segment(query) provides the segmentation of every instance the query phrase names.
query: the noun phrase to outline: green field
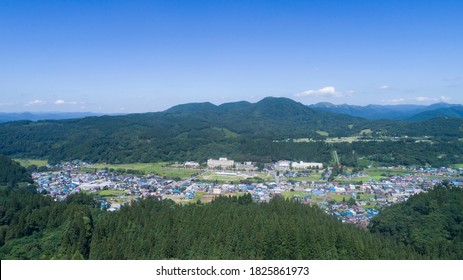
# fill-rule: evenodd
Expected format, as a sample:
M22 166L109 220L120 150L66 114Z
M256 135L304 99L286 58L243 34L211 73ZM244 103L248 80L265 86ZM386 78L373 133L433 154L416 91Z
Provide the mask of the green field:
M222 183L232 183L236 184L240 182L242 180L249 180L252 182L257 183L258 181L262 181L267 182L273 180L274 177L270 175L262 173L255 177L249 178L248 176L242 175L220 175L215 173L217 172L213 171L205 172L202 176L198 177L198 180L203 181L209 181L207 182L216 181Z
M407 174L411 174L412 172L408 170L390 170L380 169L370 168L372 169L367 169L366 168L365 173L369 175L366 177L359 178L360 180L365 181L370 180L374 180L378 181L382 178L386 178L389 176L403 175ZM388 176L380 175L382 174L386 174Z
M18 162L22 165L22 166L27 168L28 167L34 165L35 165L38 167L45 166L48 164L47 160L43 160L29 159L13 159Z
M98 193L98 196L103 197L116 197L121 195L125 195L127 192L123 190L103 190Z
M116 171L123 171L129 173L133 170L138 171L144 174L153 174L161 176L167 178L174 178L187 179L200 172L200 170L185 169L169 167L167 163L134 163L132 164L96 164L90 167L90 169L113 169Z
M198 199L200 200L203 196L207 194L206 192L196 192L194 197L194 201L197 201Z
M325 137L329 136L329 133L325 131L317 130L316 133L322 136L326 136Z
M216 172L208 172L197 178L201 181L215 181L223 183L227 182L230 183L239 183L240 180L243 180L247 178L245 176L237 175L219 175L214 173Z
M463 164L454 164L453 167L456 168L463 168Z
M345 199L345 201L348 201L351 196L352 195L344 195L332 194L328 194L327 197L330 197L337 202L342 202L343 199Z

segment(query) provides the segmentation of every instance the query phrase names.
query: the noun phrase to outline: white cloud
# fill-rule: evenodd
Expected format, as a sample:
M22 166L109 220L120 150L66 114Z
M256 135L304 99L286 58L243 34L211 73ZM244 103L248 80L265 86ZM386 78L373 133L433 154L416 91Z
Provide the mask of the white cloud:
M417 96L419 97L407 98L398 98L392 99L380 100L384 103L391 104L410 103L428 103L441 102L445 102L447 103L451 101L451 98L445 96L441 96L438 98L429 97L421 96Z
M384 90L390 89L390 86L386 85L381 86L379 89Z
M443 102L447 103L451 102L451 98L446 96L441 96L440 99L441 102Z
M331 86L327 86L319 89L314 90L314 89L304 91L300 93L295 94L296 97L310 96L317 97L342 97L346 95L340 92L337 92L335 88ZM352 93L353 92L349 93L352 94Z
M54 101L54 104L59 105L83 105L85 104L84 102L70 101L66 101L61 99Z
M46 103L45 101L41 100L34 100L32 101L31 101L25 104L25 106L31 106L42 105Z
M418 102L434 102L438 100L439 99L434 98L419 96L421 97L415 97L414 100Z

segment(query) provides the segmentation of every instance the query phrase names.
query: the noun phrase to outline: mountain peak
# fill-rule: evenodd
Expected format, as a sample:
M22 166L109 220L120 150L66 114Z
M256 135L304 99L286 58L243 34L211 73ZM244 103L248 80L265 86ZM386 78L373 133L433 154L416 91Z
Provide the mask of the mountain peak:
M218 107L217 106L209 102L201 102L197 103L190 103L177 105L170 108L163 112L170 113L180 113L197 111L214 110Z

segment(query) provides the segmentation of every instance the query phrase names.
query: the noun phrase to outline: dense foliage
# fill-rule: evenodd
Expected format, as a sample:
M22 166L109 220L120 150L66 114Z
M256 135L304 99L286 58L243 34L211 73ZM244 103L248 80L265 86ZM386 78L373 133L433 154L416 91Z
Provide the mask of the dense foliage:
M463 259L463 189L454 187L437 187L427 193L423 193L413 196L405 203L397 204L388 208L370 222L370 230L375 233L379 233L385 236L391 237L404 244L410 245L420 254L432 256L436 258L453 259Z
M460 163L463 152L463 142L458 140L463 137L463 119L435 119L418 123L410 123L394 121L371 121L328 112L318 112L292 100L281 98L267 98L254 104L245 102L229 103L218 106L208 103L180 105L163 112L117 116L92 117L72 120L31 122L27 121L0 124L0 152L10 156L33 158L46 158L52 163L67 160L79 159L94 162L120 163L193 160L203 162L210 158L226 156L239 161L249 160L263 162L281 159L328 162L332 150L337 150L343 164L355 166L359 157L386 163L398 163L444 165L450 163ZM395 141L386 139L379 142L336 143L310 142L303 143L285 142L288 138L302 138L325 139L324 132L331 137L357 135L363 130L371 130L373 136L434 136L433 143L411 140Z
M265 204L248 203L250 199L242 198L228 198L222 197L209 204L200 206L194 205L179 206L170 201L143 200L129 207L124 208L119 212L104 216L95 227L92 243L90 257L97 259L406 259L419 257L406 247L398 245L391 241L369 233L349 225L345 225L316 208L294 202L277 199Z
M0 259L81 259L88 258L94 218L103 213L95 208L93 198L83 194L75 195L70 199L62 203L55 202L49 197L37 194L34 187L19 187L12 189L0 188Z
M15 185L20 182L27 183L32 183L31 174L17 162L14 161L7 157L0 155L0 185L16 186Z

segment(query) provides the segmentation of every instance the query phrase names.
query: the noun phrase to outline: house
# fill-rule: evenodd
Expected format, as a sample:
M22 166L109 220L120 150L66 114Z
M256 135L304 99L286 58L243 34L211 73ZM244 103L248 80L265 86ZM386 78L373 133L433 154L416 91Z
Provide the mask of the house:
M324 195L324 192L321 190L315 190L314 192L313 190L313 195L319 196Z

